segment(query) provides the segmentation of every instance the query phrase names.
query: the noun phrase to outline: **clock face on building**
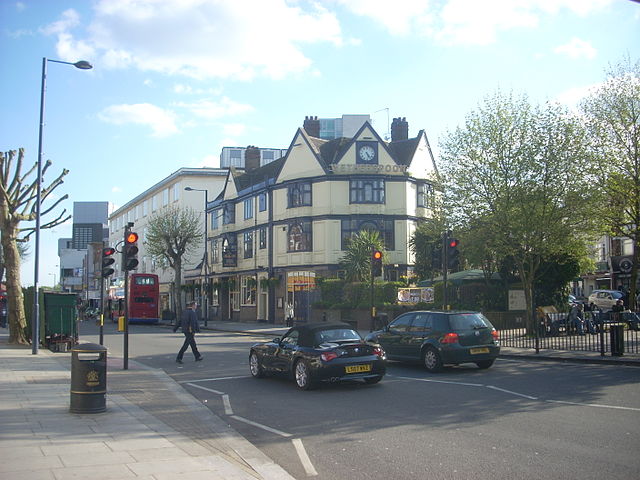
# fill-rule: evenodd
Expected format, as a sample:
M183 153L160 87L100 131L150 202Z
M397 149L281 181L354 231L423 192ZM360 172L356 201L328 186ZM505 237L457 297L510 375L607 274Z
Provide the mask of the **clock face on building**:
M369 162L373 160L375 156L375 152L372 146L367 145L365 146L360 147L359 151L359 155L362 160L366 162Z
M377 163L377 144L370 142L364 143L364 142L357 145L357 154L356 163L363 163L368 164L373 163Z

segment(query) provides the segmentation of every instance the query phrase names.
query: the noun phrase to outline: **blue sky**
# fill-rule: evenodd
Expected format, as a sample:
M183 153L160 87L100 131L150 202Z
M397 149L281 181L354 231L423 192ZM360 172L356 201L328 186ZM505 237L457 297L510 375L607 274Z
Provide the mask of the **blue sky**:
M53 161L50 178L64 168L71 170L58 194L68 193L67 210L72 211L73 201L108 201L119 207L180 167L218 166L222 146L287 147L306 114L333 118L345 114L371 114L375 129L383 136L388 132L388 118L407 117L411 137L424 128L437 155L439 138L462 123L484 97L498 90L525 93L535 102L554 100L572 106L592 87L603 81L605 68L629 55L635 61L640 55L640 3L623 0L317 0L0 0L0 51L3 67L0 83L2 106L0 148L4 151L25 147L29 165L37 160L41 70L42 57L66 61L88 60L95 68L86 72L64 64L48 63L44 157ZM57 238L71 236L71 223L42 234L40 284L52 285L57 271ZM25 286L33 283L32 256L23 264L22 279Z

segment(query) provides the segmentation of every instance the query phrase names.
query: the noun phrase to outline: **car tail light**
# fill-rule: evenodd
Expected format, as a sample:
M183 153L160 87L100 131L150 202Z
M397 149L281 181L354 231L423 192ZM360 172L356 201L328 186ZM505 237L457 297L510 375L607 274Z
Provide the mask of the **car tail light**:
M385 354L384 353L383 349L379 347L374 347L373 350L373 354L378 356L380 357L384 357Z
M456 333L448 333L447 332L441 341L441 344L449 344L458 343L459 339L458 334Z
M492 330L491 334L494 340L499 340L499 333L496 329Z
M321 359L326 362L328 362L338 357L338 356L335 352L331 351L327 352L325 352L321 354Z

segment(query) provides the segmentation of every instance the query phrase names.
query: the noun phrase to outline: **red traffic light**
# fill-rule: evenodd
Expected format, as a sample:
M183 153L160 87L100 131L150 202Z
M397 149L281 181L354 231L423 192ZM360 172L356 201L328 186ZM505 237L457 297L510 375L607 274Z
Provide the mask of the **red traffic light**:
M372 255L372 258L376 260L378 260L382 259L382 252L378 250L375 250Z
M103 249L103 256L107 257L110 256L114 255L116 252L115 248L111 247L106 247L104 248Z
M449 246L449 247L453 248L457 247L459 243L458 239L450 239L448 244Z
M133 244L137 242L138 240L138 234L134 232L130 232L126 237L125 240L127 244Z

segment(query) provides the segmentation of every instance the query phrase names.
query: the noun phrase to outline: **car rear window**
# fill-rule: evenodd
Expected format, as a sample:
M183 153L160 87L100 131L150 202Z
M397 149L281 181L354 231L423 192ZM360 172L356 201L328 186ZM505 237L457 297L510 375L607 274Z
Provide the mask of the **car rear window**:
M470 313L468 314L453 314L449 316L450 325L452 330L456 331L483 328L494 328L486 317L479 313Z
M315 336L317 344L320 344L330 342L340 342L356 340L357 341L361 341L361 337L356 331L352 329L345 328L343 329L337 329L323 330L316 332Z
M615 299L619 299L623 297L623 294L620 292L612 292L612 297Z

